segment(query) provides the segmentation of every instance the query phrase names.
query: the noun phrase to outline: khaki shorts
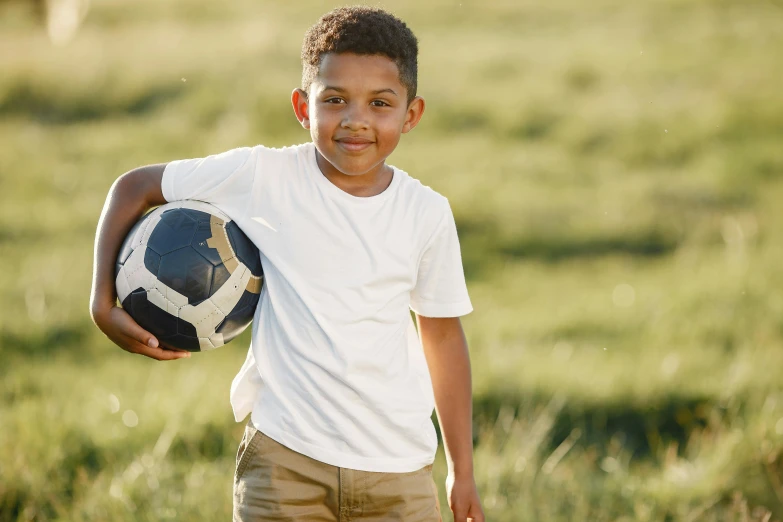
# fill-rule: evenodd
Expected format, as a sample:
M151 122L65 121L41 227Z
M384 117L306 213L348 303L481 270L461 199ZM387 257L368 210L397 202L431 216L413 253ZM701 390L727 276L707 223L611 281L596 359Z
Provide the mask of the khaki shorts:
M432 475L432 465L407 473L391 473L359 471L328 465L293 451L264 435L248 422L238 450L234 484L233 522L287 521L318 522L376 521L441 522L437 491Z

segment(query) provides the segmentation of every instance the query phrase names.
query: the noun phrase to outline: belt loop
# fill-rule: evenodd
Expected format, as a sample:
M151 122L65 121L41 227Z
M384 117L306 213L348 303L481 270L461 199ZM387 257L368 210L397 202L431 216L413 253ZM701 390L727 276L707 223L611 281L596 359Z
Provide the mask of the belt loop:
M348 508L345 497L345 473L343 468L338 468L338 504L339 522L348 522Z

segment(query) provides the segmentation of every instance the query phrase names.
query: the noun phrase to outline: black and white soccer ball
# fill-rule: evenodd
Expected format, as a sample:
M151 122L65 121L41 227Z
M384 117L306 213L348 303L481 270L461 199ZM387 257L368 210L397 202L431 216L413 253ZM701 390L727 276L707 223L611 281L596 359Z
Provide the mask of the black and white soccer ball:
M122 306L140 326L155 335L162 347L199 351L210 350L224 345L241 333L252 321L263 283L263 274L258 249L229 217L212 205L198 201L179 201L160 206L143 217L130 231L120 250L116 264L116 291Z

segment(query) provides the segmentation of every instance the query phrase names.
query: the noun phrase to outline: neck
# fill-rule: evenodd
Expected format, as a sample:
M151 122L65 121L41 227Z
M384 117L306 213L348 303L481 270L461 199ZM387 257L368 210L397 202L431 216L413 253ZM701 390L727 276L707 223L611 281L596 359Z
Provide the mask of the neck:
M393 169L383 162L366 173L358 175L348 175L341 172L337 169L316 150L316 161L320 171L330 182L348 194L358 197L371 197L379 194L386 190L391 183L393 176Z

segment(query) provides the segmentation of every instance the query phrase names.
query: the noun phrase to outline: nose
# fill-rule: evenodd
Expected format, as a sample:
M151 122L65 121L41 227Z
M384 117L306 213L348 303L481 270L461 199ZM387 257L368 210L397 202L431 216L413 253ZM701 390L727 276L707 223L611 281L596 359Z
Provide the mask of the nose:
M369 128L369 122L366 109L359 104L349 104L344 114L343 120L341 122L341 127L353 131Z

